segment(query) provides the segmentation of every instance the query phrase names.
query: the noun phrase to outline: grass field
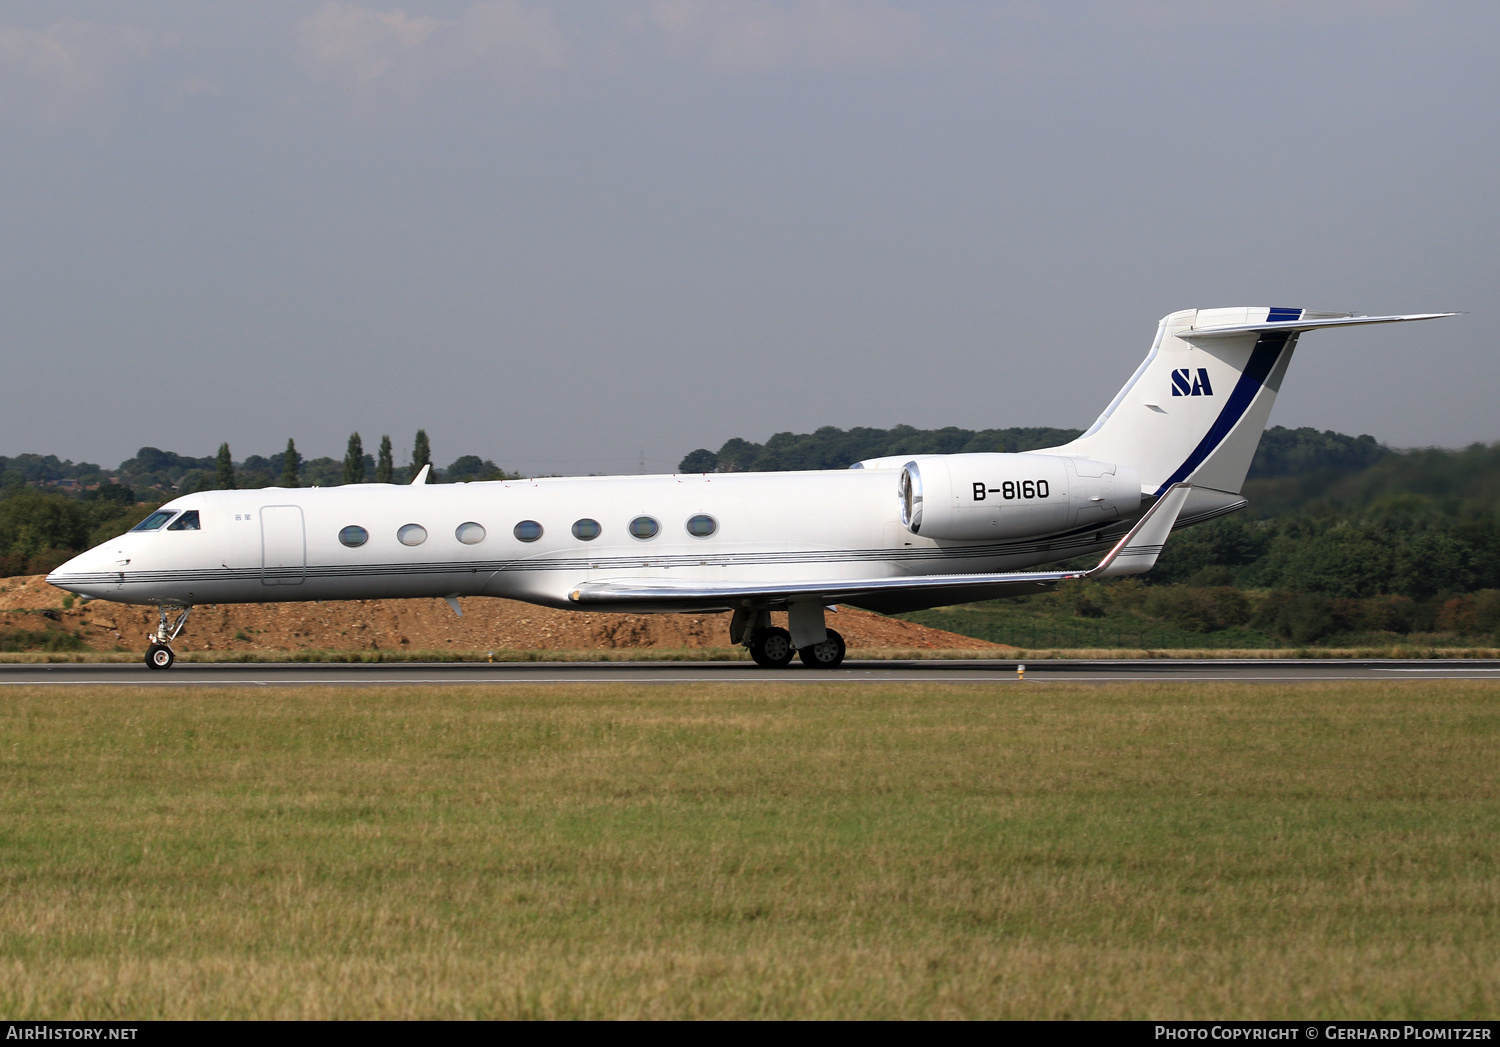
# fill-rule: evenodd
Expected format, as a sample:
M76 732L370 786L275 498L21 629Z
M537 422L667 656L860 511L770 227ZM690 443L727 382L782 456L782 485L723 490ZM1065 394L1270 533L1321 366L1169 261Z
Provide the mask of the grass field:
M784 685L304 689L5 688L0 698L0 1010L8 1019L198 1017L1495 1017L1500 1008L1499 687L1479 682L1401 682L1339 685L902 686Z

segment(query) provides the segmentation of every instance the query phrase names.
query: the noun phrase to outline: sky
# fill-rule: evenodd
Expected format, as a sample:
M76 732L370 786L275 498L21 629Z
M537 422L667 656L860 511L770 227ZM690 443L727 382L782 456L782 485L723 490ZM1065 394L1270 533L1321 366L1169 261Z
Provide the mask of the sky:
M472 453L525 473L671 471L688 450L823 426L1088 426L1146 354L1159 318L1180 308L1267 305L1384 313L1463 310L1452 319L1304 336L1271 423L1368 434L1397 447L1500 441L1495 316L1499 304L1500 4L1387 0L1073 0L910 3L878 0L416 0L406 3L8 0L0 9L0 454L45 453L112 466L147 445L194 455L276 453L291 436L305 456L341 456L351 430L370 448L387 432L401 457L424 427L439 464Z

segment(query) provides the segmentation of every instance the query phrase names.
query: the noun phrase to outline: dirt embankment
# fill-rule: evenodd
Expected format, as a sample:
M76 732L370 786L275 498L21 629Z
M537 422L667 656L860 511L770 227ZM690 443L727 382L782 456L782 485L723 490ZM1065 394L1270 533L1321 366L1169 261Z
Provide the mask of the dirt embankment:
M571 612L494 598L461 598L462 618L441 599L370 600L299 603L201 605L195 608L177 645L180 650L247 651L284 650L596 650L656 648L672 649L728 647L728 614L675 614L641 615ZM65 593L47 584L42 576L0 578L0 632L61 630L78 635L91 650L143 649L156 621L156 609L101 601L74 601L71 609L64 609ZM850 648L998 650L995 644L847 607L828 617Z

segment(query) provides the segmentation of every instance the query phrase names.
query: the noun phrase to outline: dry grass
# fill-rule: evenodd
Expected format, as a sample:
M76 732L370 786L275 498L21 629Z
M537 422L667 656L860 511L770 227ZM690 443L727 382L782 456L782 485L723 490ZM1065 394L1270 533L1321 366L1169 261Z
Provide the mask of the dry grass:
M1191 659L1221 660L1230 659L1281 660L1314 659L1320 660L1371 659L1500 659L1500 647L1462 647L1398 644L1383 647L1232 648L1013 648L994 654L954 652L955 657L985 657L1001 660L1019 660Z
M0 1010L12 1019L144 1017L1494 1017L1500 1005L1500 897L1495 830L1500 688L1486 683L1428 681L1329 685L921 686L732 685L661 689L626 685L416 689L6 689L0 708Z

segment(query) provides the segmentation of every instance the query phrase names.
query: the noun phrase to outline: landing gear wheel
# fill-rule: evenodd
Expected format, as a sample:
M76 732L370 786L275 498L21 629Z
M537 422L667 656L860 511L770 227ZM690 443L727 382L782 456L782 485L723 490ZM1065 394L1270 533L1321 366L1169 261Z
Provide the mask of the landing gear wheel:
M827 639L821 643L811 645L799 649L797 653L803 664L810 668L821 669L833 669L839 667L845 657L846 645L840 634L831 629L827 631Z
M790 664L794 653L790 634L787 630L777 627L759 630L752 638L749 648L752 659L763 668L783 668Z
M171 648L165 645L154 643L148 647L145 656L145 662L148 668L154 670L162 670L169 669L175 661L175 656Z

